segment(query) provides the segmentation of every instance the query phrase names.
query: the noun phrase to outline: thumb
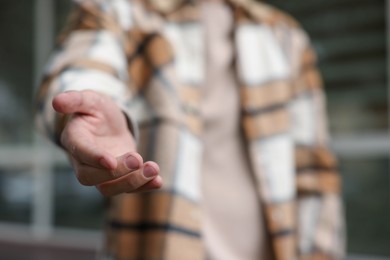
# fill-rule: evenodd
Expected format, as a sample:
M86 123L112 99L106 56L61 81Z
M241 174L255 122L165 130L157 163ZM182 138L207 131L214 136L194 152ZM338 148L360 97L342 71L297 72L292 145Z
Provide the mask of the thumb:
M53 107L57 112L67 114L77 113L88 114L94 114L95 109L97 108L102 101L102 95L90 90L84 91L69 91L61 93L54 97L52 104Z

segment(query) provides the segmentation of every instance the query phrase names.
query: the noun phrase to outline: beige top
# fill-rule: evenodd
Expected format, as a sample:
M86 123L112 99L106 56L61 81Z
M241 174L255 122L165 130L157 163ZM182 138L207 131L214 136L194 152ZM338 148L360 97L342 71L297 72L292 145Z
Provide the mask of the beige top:
M245 148L240 127L239 91L232 66L233 50L231 35L233 23L231 11L228 6L215 1L203 3L202 7L206 45L206 81L203 96L202 111L205 124L204 135L204 150L202 184L203 200L202 207L204 216L203 223L203 231L208 259L217 260L239 260L268 259L269 249L266 239L264 221L259 203L254 187L254 183Z

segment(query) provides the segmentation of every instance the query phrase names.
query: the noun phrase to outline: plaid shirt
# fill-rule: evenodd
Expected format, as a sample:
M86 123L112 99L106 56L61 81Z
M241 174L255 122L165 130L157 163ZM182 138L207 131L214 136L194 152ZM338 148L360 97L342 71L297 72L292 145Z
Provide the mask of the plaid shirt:
M47 66L40 90L37 96L37 123L39 128L57 144L65 121L62 115L55 113L51 106L51 100L58 93L67 90L93 89L110 95L128 116L132 130L138 141L138 150L146 160L153 160L159 163L165 184L162 190L143 194L123 194L110 199L107 214L105 247L102 256L106 259L155 259L184 260L205 258L200 231L201 212L199 206L201 195L199 184L202 147L201 141L202 125L199 109L200 91L205 75L204 69L205 51L198 2L183 0L78 0L67 27L59 38L58 44ZM267 5L246 0L225 0L234 13L234 32L231 37L235 47L235 69L240 88L241 117L258 196L265 213L266 225L275 258L279 260L306 259L341 259L344 252L344 227L340 194L340 178L336 170L336 160L327 148L327 135L323 93L320 76L315 66L316 59L306 34L292 18L278 10Z

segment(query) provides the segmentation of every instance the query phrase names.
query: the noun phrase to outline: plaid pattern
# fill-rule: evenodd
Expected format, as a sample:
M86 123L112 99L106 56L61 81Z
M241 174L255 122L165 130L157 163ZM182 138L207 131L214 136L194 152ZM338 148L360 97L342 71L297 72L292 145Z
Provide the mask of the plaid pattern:
M202 125L199 113L200 88L204 80L204 50L198 3L184 0L145 1L137 0L80 0L77 4L69 22L47 67L42 85L37 97L37 124L51 139L58 142L65 119L51 109L51 99L58 93L66 90L91 88L110 95L130 118L132 130L138 140L139 150L146 160L154 160L159 163L165 183L163 190L144 194L126 194L110 199L107 217L105 250L102 259L205 259L200 230L201 213L198 206L201 196L199 187ZM226 0L227 4L233 9L235 24L234 40L236 55L235 67L240 86L243 127L256 180L256 191L265 210L267 230L271 237L274 255L276 260L309 259L339 259L343 257L344 243L342 209L340 198L340 180L335 159L326 147L327 137L323 95L320 76L315 66L315 56L306 35L291 17L269 6L246 0Z

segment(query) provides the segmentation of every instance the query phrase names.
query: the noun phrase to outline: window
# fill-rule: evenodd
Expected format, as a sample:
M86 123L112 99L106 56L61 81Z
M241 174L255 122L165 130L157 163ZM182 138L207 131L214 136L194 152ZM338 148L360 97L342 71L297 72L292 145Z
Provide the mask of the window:
M101 228L103 217L103 199L93 187L84 187L78 184L64 154L35 132L33 117L34 88L38 82L42 68L53 46L54 37L63 25L71 6L71 0L47 0L19 1L5 0L0 2L0 32L2 36L0 40L0 199L0 235L0 247L10 249L14 248L5 246L8 242L20 242L28 252L36 252L30 248L40 243L44 246L51 245L94 251L101 242ZM87 255L93 260L93 253L80 252L84 260ZM13 252L18 252L17 247Z

